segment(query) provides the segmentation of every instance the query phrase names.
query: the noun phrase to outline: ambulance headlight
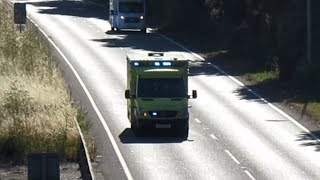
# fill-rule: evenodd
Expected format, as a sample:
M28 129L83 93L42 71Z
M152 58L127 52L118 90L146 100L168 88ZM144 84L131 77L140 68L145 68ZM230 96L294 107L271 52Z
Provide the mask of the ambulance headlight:
M144 18L144 16L140 16L140 19L143 20Z
M171 66L172 65L171 62L163 62L162 65L165 66Z
M124 20L126 18L124 16L120 16L120 19Z
M145 117L149 116L148 115L148 112L142 112L142 116Z
M138 111L138 115L139 117L143 117L144 118L149 117L149 115L148 111L145 111L141 109L139 110Z

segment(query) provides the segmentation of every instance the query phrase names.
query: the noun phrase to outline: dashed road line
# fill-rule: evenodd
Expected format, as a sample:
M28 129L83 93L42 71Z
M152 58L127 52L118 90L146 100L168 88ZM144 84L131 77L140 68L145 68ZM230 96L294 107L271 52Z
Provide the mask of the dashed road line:
M241 164L237 159L229 150L225 150L225 151L231 158L231 159L239 165Z
M195 121L199 123L203 123L197 118L195 118Z
M207 63L222 73L230 79L242 87L245 88L251 93L257 97L262 101L264 102L271 108L280 114L285 117L292 123L299 128L305 132L309 134L315 139L319 142L320 142L319 137L313 133L308 129L301 124L296 120L286 113L279 108L274 105L263 98L257 93L251 89L234 77L230 75L223 70L217 66L211 63ZM205 59L199 55L193 52L179 43L162 34L156 34L159 36L175 44L193 55L199 59L203 61L205 61Z
M210 137L217 141L219 141L219 140L214 134L210 134Z
M253 176L248 170L244 170L244 171L251 180L256 180Z

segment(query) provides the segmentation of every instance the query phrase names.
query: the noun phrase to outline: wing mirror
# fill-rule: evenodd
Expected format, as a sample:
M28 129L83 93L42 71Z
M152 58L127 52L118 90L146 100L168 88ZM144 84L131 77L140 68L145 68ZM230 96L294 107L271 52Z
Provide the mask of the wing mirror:
M114 10L110 10L110 14L112 15L116 15L118 13Z
M126 90L125 93L125 98L127 99L131 99L137 97L135 95L131 95L130 92L130 90Z
M192 96L194 99L197 98L197 91L196 90L192 90Z
M193 98L193 99L197 98L197 91L196 90L192 90L192 95L188 95L188 98Z

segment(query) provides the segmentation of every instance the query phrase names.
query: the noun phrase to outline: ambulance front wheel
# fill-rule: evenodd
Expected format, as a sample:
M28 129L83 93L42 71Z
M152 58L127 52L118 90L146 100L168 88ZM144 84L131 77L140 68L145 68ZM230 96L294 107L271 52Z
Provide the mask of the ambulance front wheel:
M141 32L145 34L146 32L147 34L147 32L146 28L142 29L141 28Z
M189 123L188 118L186 121L185 119L183 123L182 121L181 127L178 128L178 133L180 137L184 140L187 140L188 139L189 131Z
M143 130L140 126L139 120L137 120L134 116L131 120L131 128L134 134L138 137L143 135Z

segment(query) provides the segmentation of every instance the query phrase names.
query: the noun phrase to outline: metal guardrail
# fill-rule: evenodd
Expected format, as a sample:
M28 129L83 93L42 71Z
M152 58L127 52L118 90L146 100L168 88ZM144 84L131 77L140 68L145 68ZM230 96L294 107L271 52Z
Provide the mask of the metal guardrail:
M78 130L80 135L80 139L78 157L78 161L79 167L81 174L81 178L84 180L95 180L94 175L91 162L90 163L90 158L86 143L84 139L84 137L82 133L79 125L78 122L76 122Z

